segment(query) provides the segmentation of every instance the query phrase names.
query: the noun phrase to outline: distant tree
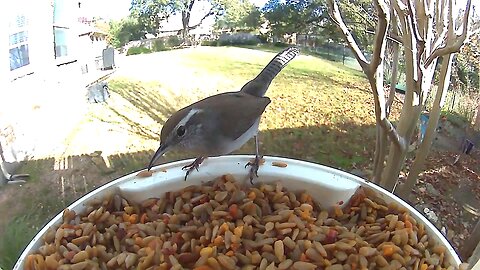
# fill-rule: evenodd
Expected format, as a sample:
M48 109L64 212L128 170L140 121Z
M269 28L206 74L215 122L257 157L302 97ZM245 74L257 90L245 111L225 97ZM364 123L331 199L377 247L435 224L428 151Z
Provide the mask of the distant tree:
M338 42L342 41L342 37L337 30L336 25L331 21L325 0L269 0L262 9L272 31L273 35L278 36L288 35L293 33L310 34L317 34L326 37L320 42ZM360 1L340 1L339 5L342 9L346 21L349 22L349 28L355 39L363 49L367 49L372 42L371 34L374 30L374 26L372 23L375 19L376 14L370 0L362 0Z
M109 35L107 40L109 44L116 48L120 48L130 41L137 40L144 38L146 33L144 29L144 25L140 24L138 20L130 16L119 21L111 21L109 25Z
M215 24L215 28L220 29L229 29L236 30L240 29L247 30L251 30L258 29L263 22L262 14L258 8L248 0L237 0L225 2L224 7L224 12L218 16Z
M137 19L139 24L143 26L143 31L155 35L159 33L160 24L163 20L167 19L176 12L179 8L180 2L173 0L132 0L130 9L131 17Z
M187 40L189 31L198 27L207 18L218 14L223 10L224 2L228 0L133 0L130 8L132 16L138 19L139 23L145 26L146 32L156 35L160 32L160 23L164 20L174 15L179 14L181 15L182 25L182 29L176 30L182 33L184 40ZM194 25L190 25L191 13L195 4L200 2L208 2L210 5L210 9L204 13L202 17L198 23Z
M480 83L479 75L480 71L480 33L476 32L471 36L469 41L465 45L457 56L455 60L456 64L455 66L456 68L455 72L458 76L458 80L461 82L463 90L467 92L477 93L480 91L479 87Z

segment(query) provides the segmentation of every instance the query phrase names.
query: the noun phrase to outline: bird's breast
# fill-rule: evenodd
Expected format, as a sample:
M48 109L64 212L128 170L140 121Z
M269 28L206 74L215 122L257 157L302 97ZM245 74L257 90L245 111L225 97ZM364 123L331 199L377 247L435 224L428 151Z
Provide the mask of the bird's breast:
M253 137L257 135L260 119L259 117L250 128L244 133L239 137L236 139L232 140L225 137L221 140L225 141L219 145L221 145L220 149L222 153L219 154L222 155L228 154L240 148L245 144Z

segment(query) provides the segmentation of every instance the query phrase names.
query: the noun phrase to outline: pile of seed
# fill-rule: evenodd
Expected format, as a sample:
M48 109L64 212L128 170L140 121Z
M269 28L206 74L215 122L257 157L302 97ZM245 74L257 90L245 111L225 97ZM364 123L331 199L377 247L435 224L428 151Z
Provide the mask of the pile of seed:
M57 269L61 270L104 269L193 269L200 270L241 269L293 269L300 270L319 269L334 270L377 269L454 269L445 258L446 248L430 241L424 226L409 215L406 210L395 204L386 204L361 187L346 205L338 204L329 212L321 208L307 192L295 193L285 190L280 183L240 186L231 176L227 175L219 179L200 186L191 186L176 192L167 192L161 199L155 198L148 199L138 204L126 200L115 194L101 201L92 202L85 213L79 214L66 209L63 214L63 224L48 231L44 238L44 243L36 253L28 256L25 263L25 269Z

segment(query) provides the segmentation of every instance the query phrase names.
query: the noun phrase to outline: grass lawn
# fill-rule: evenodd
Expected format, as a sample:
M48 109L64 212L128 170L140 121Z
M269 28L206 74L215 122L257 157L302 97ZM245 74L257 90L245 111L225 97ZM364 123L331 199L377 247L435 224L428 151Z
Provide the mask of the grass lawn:
M260 126L261 153L267 155L278 155L313 161L347 170L353 167L366 165L372 154L374 142L374 130L373 101L368 85L361 72L344 66L340 63L328 61L309 55L301 55L290 63L272 83L266 95L270 97L272 101L263 116ZM131 110L126 111L124 107L112 107L118 120L128 121L130 130L145 139L153 141L152 148L156 148L158 144L159 123L163 123L173 111L214 93L239 90L243 84L257 75L264 66L275 54L268 47L268 52L247 48L221 47L208 47L195 50L177 51L178 60L186 70L179 80L172 83L161 81L137 81L124 77L115 79L110 82L110 89L133 105ZM253 153L253 141L235 153ZM166 155L166 161L181 158L176 153ZM211 78L215 83L206 83L204 78ZM181 91L175 89L180 85L187 90ZM185 81L189 81L189 87L185 85Z
M116 171L112 175L103 171L93 172L93 165L84 165L83 172L90 171L88 190L117 176L140 169L146 164L158 145L159 132L162 124L171 113L196 100L219 92L239 90L242 85L257 75L275 53L246 48L222 47L202 47L197 48L126 57L127 64L120 66L118 73L109 83L112 96L106 105L93 104L86 118L66 146L66 154L77 157L88 152L93 141L86 141L86 134L92 131L105 132L96 134L96 149L111 153L109 159ZM374 148L374 123L373 100L367 83L362 73L338 63L325 60L309 55L302 55L292 61L289 65L272 83L267 94L272 100L263 116L260 127L261 154L283 156L312 161L346 170L368 167ZM33 180L20 189L8 187L12 196L0 201L0 215L10 217L8 221L0 222L0 268L10 269L23 248L44 222L63 209L70 201L86 192L73 186L74 196L68 193L65 200L54 199L59 193L55 183L51 184L47 178L59 177L51 174L48 166L34 165L31 161L20 171L33 174ZM188 153L169 153L163 161L189 157ZM253 153L254 145L251 141L235 153ZM75 168L73 175L83 168Z

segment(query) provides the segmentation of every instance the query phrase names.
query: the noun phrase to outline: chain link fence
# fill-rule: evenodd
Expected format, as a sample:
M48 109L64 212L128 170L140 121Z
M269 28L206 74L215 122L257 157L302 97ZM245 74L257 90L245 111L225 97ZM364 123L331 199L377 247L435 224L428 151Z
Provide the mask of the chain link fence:
M302 51L307 51L311 53L319 56L328 60L339 62L346 66L358 70L362 70L356 59L351 51L347 46L343 44L331 43L326 43L322 42L325 38L318 35L312 35L300 34L296 36L296 44L304 50ZM367 53L366 55L368 58L369 56Z

